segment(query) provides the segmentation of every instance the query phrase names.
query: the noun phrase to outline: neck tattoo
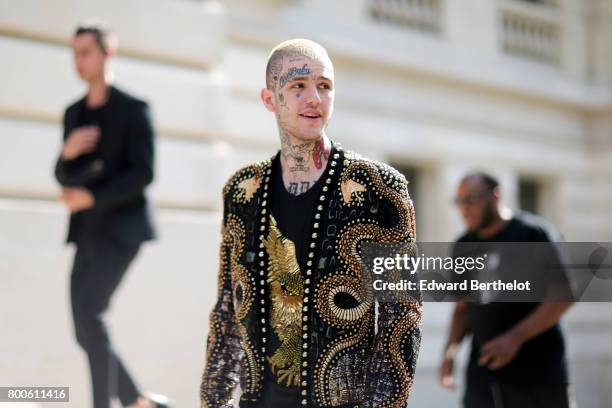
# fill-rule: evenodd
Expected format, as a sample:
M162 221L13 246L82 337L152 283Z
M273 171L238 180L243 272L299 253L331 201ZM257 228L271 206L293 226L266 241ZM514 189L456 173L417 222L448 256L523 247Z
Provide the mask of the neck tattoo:
M298 195L307 191L316 183L325 164L326 164L330 154L330 148L326 149L323 140L318 140L314 142L308 142L297 144L291 144L288 135L281 130L281 155L289 175L289 180L284 180L285 184L289 193L293 195Z

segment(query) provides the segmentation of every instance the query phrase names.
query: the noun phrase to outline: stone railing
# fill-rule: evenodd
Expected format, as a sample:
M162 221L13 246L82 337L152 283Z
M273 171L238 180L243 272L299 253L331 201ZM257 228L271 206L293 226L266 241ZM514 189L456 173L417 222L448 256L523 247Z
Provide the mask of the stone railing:
M501 40L504 51L542 61L555 64L560 61L562 44L561 43L561 17L555 0L543 0L539 2L530 2L522 0L500 0L501 30Z
M437 32L440 28L440 4L441 0L369 0L369 13L374 20L399 26L404 26L408 28L415 28L426 31Z

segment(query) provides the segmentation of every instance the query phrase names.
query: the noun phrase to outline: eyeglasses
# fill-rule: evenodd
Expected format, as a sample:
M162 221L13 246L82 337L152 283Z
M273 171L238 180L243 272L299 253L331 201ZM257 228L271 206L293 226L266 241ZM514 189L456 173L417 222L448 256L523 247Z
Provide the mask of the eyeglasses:
M453 201L456 206L469 205L473 205L481 201L485 198L491 195L491 193L489 192L482 192L478 193L474 193L470 194L463 198L456 197Z

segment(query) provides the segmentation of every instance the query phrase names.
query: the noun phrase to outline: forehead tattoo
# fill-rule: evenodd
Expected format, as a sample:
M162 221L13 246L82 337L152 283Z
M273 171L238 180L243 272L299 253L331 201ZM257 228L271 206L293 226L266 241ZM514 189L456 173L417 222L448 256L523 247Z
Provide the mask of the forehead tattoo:
M293 78L301 76L310 75L311 71L307 64L304 64L301 68L295 67L290 67L286 73L280 76L279 82L279 86L282 88L285 84L293 79Z
M270 83L267 85L273 85L275 89L278 81L280 74L282 70L283 62L283 60L282 55L281 57L277 59L270 62L269 75L269 79L271 79Z
M268 61L266 72L266 84L268 89L275 90L279 84L279 80L282 78L281 73L285 64L290 63L302 62L302 67L295 67L296 71L304 68L304 64L314 65L314 62L321 63L325 61L329 61L329 57L324 49L316 44L312 44L308 43L304 44L297 41L285 46L281 45L273 51ZM282 86L289 82L291 75L283 81ZM301 76L305 76L303 73Z

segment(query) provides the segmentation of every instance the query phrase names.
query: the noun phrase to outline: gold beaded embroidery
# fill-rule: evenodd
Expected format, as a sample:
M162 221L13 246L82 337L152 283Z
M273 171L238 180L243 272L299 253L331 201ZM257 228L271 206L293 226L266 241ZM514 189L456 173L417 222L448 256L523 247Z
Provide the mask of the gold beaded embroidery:
M265 168L269 166L271 160L264 160L254 164L244 167L235 173L224 185L223 194L225 196L233 189L232 197L235 203L245 204L250 202L262 184L263 175Z
M247 270L240 262L243 252L245 236L245 229L241 220L234 214L229 214L227 222L227 229L229 237L230 247L230 268L232 280L232 287L234 306L236 321L241 337L240 343L246 357L247 363L248 379L246 382L245 392L252 393L261 387L261 379L259 367L257 362L259 359L257 351L248 341L248 336L247 329L242 321L250 311L253 301L253 293L254 289L251 284Z
M418 349L420 305L403 300L393 303L379 305L384 323L378 322L379 332L372 338L374 327L374 296L370 286L362 284L360 246L365 240L386 243L413 242L415 235L414 212L403 177L390 167L369 161L348 151L344 156L343 168L330 169L323 193L327 197L328 188L341 195L334 205L350 209L351 222L334 224L341 228L329 244L340 263L320 278L302 280L295 256L290 261L277 254L296 253L274 231L275 223L267 213L266 202L270 184L264 174L269 174L270 159L242 168L224 186L224 198L239 204L253 203L256 198L261 208L261 224L256 224L261 248L257 256L257 270L261 278L259 287L246 268L245 259L253 259L244 253L250 232L246 232L240 217L251 212L242 213L242 207L231 207L226 229L223 233L222 268L227 270L226 287L218 289L223 304L234 304L230 318L221 308L211 319L211 330L208 360L214 360L210 367L210 381L202 382L203 405L218 406L226 402L237 372L227 368L235 363L229 352L236 356L244 354L245 394L248 401L256 401L260 396L266 341L266 311L270 313L271 325L283 343L268 360L283 383L301 386L302 404L307 406L310 399L318 406L333 406L370 401L378 408L398 408L404 404L412 385L412 367L416 354L406 355L406 347ZM312 351L306 337L313 329L307 308L310 290L315 313L338 334L321 349L315 349L314 368L309 366ZM255 342L244 326L253 324L251 310L256 304L261 310L261 349L254 349ZM319 226L326 205L322 194L315 218L312 248L318 245L316 229L323 232ZM267 302L275 297L287 301L294 295L292 307L276 308ZM374 200L366 216L355 216L367 200ZM393 221L387 224L379 215L380 208L393 213ZM219 358L211 354L222 354L233 339L236 345ZM309 266L321 264L321 260L309 259ZM380 372L371 375L370 367L380 367ZM380 199L392 205L377 206ZM373 366L366 366L367 359L373 359ZM331 182L336 170L340 172ZM265 237L266 225L270 231ZM305 275L312 275L309 268Z
M235 214L229 214L227 224L227 229L231 244L230 259L230 268L232 280L232 288L235 313L238 320L243 319L248 313L251 307L253 299L253 288L249 280L249 275L246 269L240 262L240 257L243 251L245 232L243 224Z
M390 201L397 210L398 220L389 228L380 227L377 222L366 219L353 220L340 232L337 244L337 252L344 268L322 279L315 290L315 308L325 322L333 326L347 330L347 334L341 336L327 345L317 363L315 370L315 393L320 404L334 406L345 402L338 398L343 394L329 388L329 384L321 380L329 377L339 359L357 345L363 342L371 329L373 322L373 297L371 286L364 284L361 272L361 257L359 251L359 243L366 240L382 243L395 243L414 239L414 212L401 188L395 181L389 186L374 163L363 161L353 161L349 158L345 161L346 167L339 182L344 204L350 206L355 198L359 204L363 199L361 194L371 188L377 196L381 196ZM396 323L399 327L393 332L393 342L389 343L393 370L397 375L395 379L398 384L409 384L409 379L405 378L405 370L400 346L396 343L418 323L414 316L420 316L420 311L414 308L419 306L406 301L404 305L410 312ZM349 307L340 307L336 301L339 294L352 301ZM393 407L393 401L402 401L402 395L397 395L388 405Z
M278 228L274 217L270 216L269 234L264 243L269 257L268 274L268 282L270 286L270 297L272 305L271 312L271 326L282 343L272 356L267 357L273 373L278 376L277 383L289 386L298 386L300 382L300 323L304 290L304 281L297 261L294 243L283 236Z
M352 203L353 197L358 204L362 204L364 199L363 194L366 190L365 186L354 180L349 179L341 182L341 190L344 203L348 205Z
M242 181L238 184L237 189L236 200L242 202L246 203L250 201L256 191L259 187L261 183L261 177L252 177Z

